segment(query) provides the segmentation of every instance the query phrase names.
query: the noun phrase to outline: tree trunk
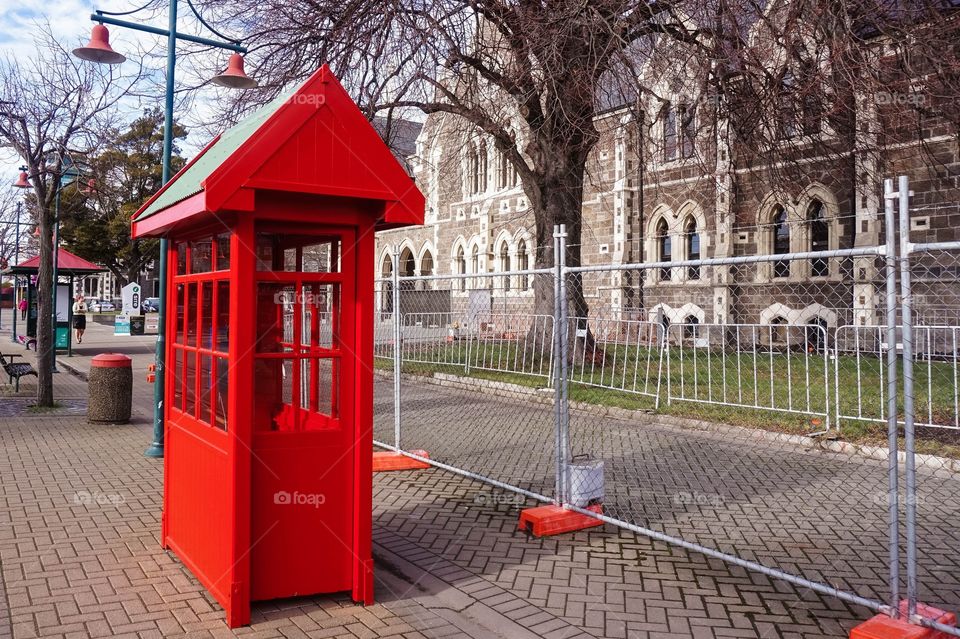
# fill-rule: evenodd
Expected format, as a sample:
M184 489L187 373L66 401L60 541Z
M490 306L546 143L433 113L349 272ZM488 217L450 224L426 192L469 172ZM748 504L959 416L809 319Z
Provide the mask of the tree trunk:
M585 168L580 154L586 155L586 150L573 153L559 154L554 157L549 175L543 181L531 201L537 203L534 207L537 240L535 268L555 268L553 231L555 225L565 225L566 236L565 265L571 267L582 266L582 205ZM572 345L567 356L573 361L585 361L603 365L603 350L599 348L587 326L589 307L585 298L581 274L575 274L566 279L568 345ZM534 279L534 314L554 316L554 278L550 276L539 276Z
M52 370L52 351L54 347L52 318L53 306L52 290L53 284L52 276L53 256L52 215L49 210L41 210L39 216L39 246L40 258L37 279L37 340L36 347L38 380L37 407L50 407L54 405Z
M127 271L123 285L139 281L140 272L143 266L143 257L140 250L140 242L137 240L131 240L131 250L128 264Z

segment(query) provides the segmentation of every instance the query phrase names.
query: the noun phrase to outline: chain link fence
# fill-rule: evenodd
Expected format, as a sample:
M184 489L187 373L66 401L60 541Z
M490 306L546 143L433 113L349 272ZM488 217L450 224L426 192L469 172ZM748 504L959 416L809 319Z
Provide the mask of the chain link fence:
M376 444L396 451L428 450L431 463L534 499L557 504L620 527L894 616L960 636L958 632L916 615L918 601L948 610L960 600L960 539L956 527L960 475L956 309L960 309L960 245L910 244L908 226L895 231L897 202L909 226L907 185L887 183L887 218L864 246L832 249L813 224L842 228L850 221L817 218L738 229L737 240L767 251L760 255L718 246L710 259L683 259L658 237L651 240L651 255L665 257L642 264L566 267L565 232L556 229L553 269L488 273L483 259L455 276L398 276L398 261L378 284Z

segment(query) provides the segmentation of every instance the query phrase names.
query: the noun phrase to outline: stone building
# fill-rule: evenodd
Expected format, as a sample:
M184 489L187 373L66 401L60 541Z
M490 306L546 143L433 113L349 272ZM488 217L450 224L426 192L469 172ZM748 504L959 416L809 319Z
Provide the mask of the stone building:
M652 88L641 101L611 108L595 116L600 138L589 160L583 203L583 265L653 264L705 258L779 254L876 246L884 243L882 177L908 174L912 188L911 241L960 240L960 163L957 131L944 121L933 118L919 127L903 125L891 109L899 94L856 96L855 120L846 134L833 130L830 119L799 105L772 126L780 127L784 152L762 155L738 142L724 119L714 99L683 91L702 70L667 62L646 65L641 84ZM393 253L399 252L400 275L494 274L488 278L423 282L421 288L449 292L451 309L477 304L495 311L529 313L533 309L531 276L496 277L495 273L533 268L536 249L533 217L516 175L485 137L449 114L429 115L417 135L411 170L427 201L426 223L421 227L378 234L377 273L389 278ZM653 320L674 324L820 325L828 329L848 324L873 325L883 322L883 263L875 257L848 257L723 266L662 267L585 274L582 285L593 316ZM918 262L918 320L930 324L960 322L960 263L950 254ZM822 154L816 141L837 139L839 150ZM392 303L385 294L380 303L388 311Z

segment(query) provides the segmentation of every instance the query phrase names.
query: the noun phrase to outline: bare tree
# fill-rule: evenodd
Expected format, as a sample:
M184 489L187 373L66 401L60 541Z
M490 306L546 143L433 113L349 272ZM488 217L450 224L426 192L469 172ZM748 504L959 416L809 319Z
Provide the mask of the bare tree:
M632 110L645 148L667 143L653 126L669 114L670 93L688 93L695 108L685 110L676 126L683 137L689 129L709 129L709 140L725 139L734 151L731 170L757 171L775 189L789 190L801 174L823 170L823 163L848 160L854 145L880 153L885 140L864 141L864 130L875 131L879 111L898 124L913 123L921 136L932 110L956 124L957 37L956 18L940 0L920 0L892 5L880 0L785 0L695 0L646 3L626 0L535 2L508 0L357 0L345 3L324 0L292 4L279 0L206 2L219 21L247 34L266 99L327 61L371 116L402 114L407 108L460 120L469 134L484 136L517 170L535 222L537 268L553 264L552 226L563 222L569 234L567 264L581 264L582 202L589 157L598 140L596 114L613 105ZM909 82L921 76L922 100L891 100L875 110L877 92L890 92L891 73ZM696 149L681 163L707 180L717 179L717 146L712 143ZM535 286L535 313L552 313L553 292L547 278L539 279ZM571 314L586 318L589 309L579 286L571 286ZM231 106L234 116L254 106L246 94ZM642 153L641 167L663 155ZM671 78L675 89L661 93L665 76ZM868 114L857 108L864 97L872 103Z
M485 136L516 170L535 220L536 267L553 265L553 225L565 223L568 236L567 265L581 264L582 200L586 161L599 136L593 119L604 101L605 81L612 69L633 67L634 49L649 46L655 37L695 41L694 37L678 18L671 3L648 3L631 0L528 2L460 0L319 2L291 4L278 0L254 3L244 0L214 4L224 20L238 23L236 28L253 32L247 39L256 52L259 79L275 90L310 73L326 60L370 115L414 109L426 114L445 113L463 120ZM535 313L552 313L553 291L548 279L536 278ZM586 318L589 309L579 286L570 286L571 314Z
M27 217L23 211L22 199L16 189L10 188L0 191L0 269L6 266L15 264L18 239L20 246L20 254L22 259L25 246L25 232L29 226ZM18 204L20 209L20 237L17 236L17 224Z
M28 196L30 216L39 229L40 266L37 279L38 301L37 345L39 378L37 404L46 407L53 405L52 368L53 329L52 322L52 295L53 235L56 199L71 160L76 163L99 145L105 132L111 130L119 101L128 94L141 75L142 68L123 74L114 67L88 64L74 58L54 36L47 25L40 30L36 40L36 57L29 60L14 59L9 56L0 61L0 144L13 150L27 169L32 188Z

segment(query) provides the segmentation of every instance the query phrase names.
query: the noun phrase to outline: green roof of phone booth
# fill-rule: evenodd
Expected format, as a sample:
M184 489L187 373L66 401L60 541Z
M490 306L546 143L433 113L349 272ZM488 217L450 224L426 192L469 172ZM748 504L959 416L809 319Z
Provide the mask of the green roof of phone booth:
M257 111L251 114L223 133L201 151L199 155L170 180L167 187L138 215L133 219L142 220L203 190L202 182L241 146L303 85L306 81L285 92Z
M425 200L414 181L328 67L324 65L302 83L284 93L213 140L133 215L131 231L134 237L157 236L168 232L176 224L196 216L228 209L255 213L256 192L291 193L382 202L375 224L378 230L423 223Z

